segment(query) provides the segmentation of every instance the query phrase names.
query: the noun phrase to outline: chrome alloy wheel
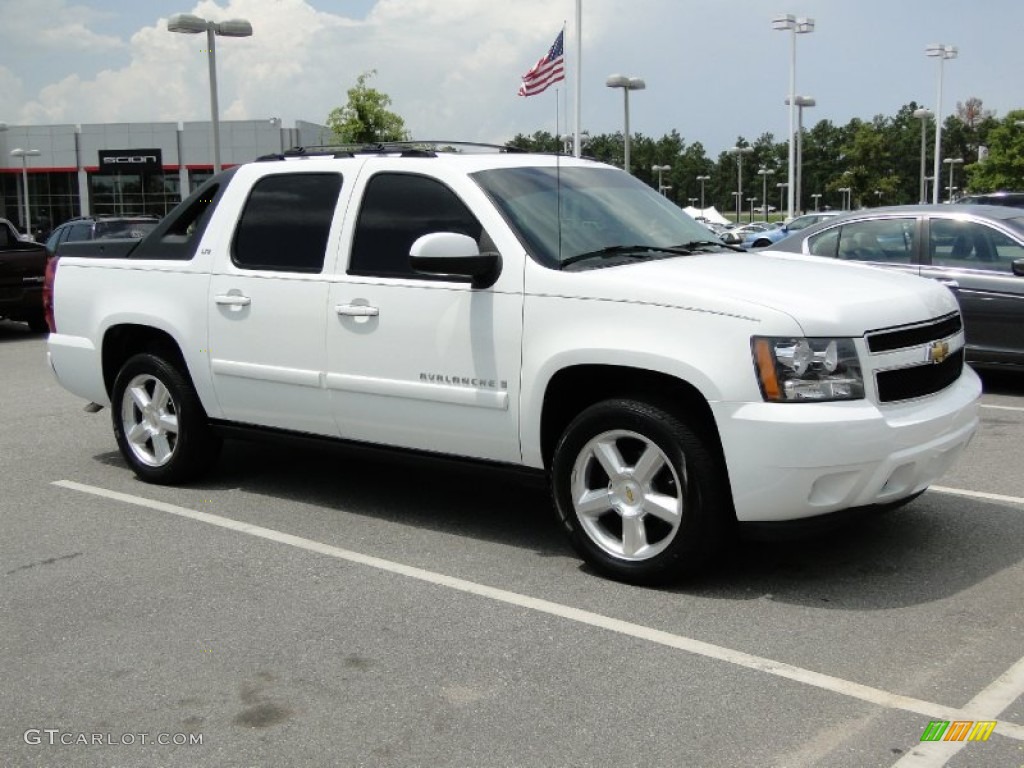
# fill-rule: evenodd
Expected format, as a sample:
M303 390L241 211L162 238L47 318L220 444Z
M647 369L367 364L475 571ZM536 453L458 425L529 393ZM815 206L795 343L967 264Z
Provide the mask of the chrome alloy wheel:
M583 531L602 550L613 557L629 561L643 561L659 555L674 541L682 520L686 483L685 464L678 470L659 446L647 437L628 430L614 430L601 433L587 442L579 453L574 464L571 483L572 504Z
M141 374L134 377L125 388L121 404L121 416L127 443L134 456L145 465L153 467L162 467L171 460L178 442L179 427L178 422L178 408L164 383L151 374Z

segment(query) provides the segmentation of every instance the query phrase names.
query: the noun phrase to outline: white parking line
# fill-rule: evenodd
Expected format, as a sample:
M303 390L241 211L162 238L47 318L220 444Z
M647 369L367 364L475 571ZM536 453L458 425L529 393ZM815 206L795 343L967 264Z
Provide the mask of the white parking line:
M1019 497L962 489L939 486L930 486L928 490L944 494L960 496L982 500L1024 505L1024 497Z
M973 720L994 720L1018 698L1024 694L1024 658L1022 658L1004 674L976 696L965 706L965 710L975 712ZM914 748L894 764L892 768L940 768L971 742L964 741L938 742L924 742ZM976 748L984 748L980 745L971 744Z
M56 486L170 514L392 573L421 581L602 629L787 679L884 707L911 712L933 719L948 720L984 719L971 710L954 708L886 691L799 667L561 604L492 587L337 547L279 531L171 504L67 480L52 482ZM1024 726L1002 720L996 727L996 732L1024 742Z
M1024 412L1024 407L1012 406L1005 406L990 404L983 404L979 407L990 409Z

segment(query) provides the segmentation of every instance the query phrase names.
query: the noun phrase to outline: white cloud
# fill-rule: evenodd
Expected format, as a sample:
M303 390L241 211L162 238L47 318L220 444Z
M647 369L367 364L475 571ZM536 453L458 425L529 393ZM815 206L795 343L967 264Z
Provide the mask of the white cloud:
M550 44L563 20L548 0L518 0L513 4L482 3L477 0L380 0L363 21L315 10L304 0L229 0L226 6L203 0L191 12L210 19L246 18L254 25L252 38L217 38L217 67L222 118L229 119L277 117L323 121L330 109L343 104L359 73L375 68L378 74L371 84L392 97L394 110L403 116L414 135L456 139L505 139L513 134L516 115L537 115L554 130L552 101L538 111L537 99L524 100L515 96L520 77ZM205 35L170 34L164 18L131 36L125 66L104 69L94 74L72 74L46 86L13 117L27 123L186 120L207 120L209 107ZM85 40L104 39L85 30ZM534 125L532 116L523 125Z

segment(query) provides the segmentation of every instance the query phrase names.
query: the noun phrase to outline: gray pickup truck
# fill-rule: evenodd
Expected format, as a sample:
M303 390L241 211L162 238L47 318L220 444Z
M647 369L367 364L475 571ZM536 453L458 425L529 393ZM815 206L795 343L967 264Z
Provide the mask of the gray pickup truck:
M27 322L32 331L42 333L48 330L44 316L42 296L46 257L45 247L41 244L21 237L13 224L5 219L0 219L0 319L5 318Z

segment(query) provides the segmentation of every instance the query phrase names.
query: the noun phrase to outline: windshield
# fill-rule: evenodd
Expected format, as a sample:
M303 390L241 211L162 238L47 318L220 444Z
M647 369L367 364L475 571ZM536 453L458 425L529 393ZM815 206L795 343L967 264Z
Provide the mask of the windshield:
M556 270L574 263L581 267L606 266L643 259L664 258L680 255L698 243L714 248L719 244L714 233L692 219L673 203L642 182L617 169L605 167L519 167L483 171L472 174L474 179L496 204L535 260ZM596 257L588 260L586 254Z

